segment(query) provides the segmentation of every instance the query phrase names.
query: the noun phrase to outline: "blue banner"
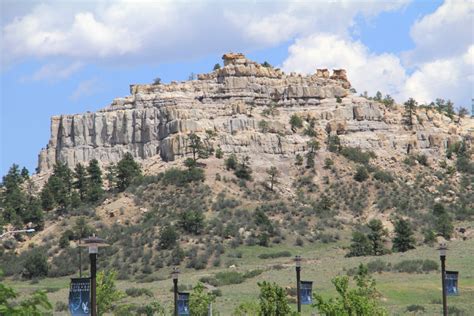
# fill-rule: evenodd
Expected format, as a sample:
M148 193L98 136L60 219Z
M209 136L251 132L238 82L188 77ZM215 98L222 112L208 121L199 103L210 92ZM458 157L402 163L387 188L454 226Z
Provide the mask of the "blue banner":
M72 278L71 280L69 296L69 309L72 316L81 316L90 315L90 282L90 278Z
M178 295L178 315L181 316L188 316L190 315L189 302L189 293L181 292L179 292Z
M449 296L454 296L459 295L458 282L458 274L460 274L456 271L446 271L445 278L446 294Z
M300 296L301 304L304 305L308 305L312 304L312 281L300 281Z

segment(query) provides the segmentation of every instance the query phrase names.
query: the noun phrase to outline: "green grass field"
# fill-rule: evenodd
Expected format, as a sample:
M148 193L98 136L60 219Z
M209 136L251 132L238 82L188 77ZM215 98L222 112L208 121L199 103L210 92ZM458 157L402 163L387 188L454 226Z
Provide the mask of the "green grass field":
M242 302L258 299L258 282L263 280L276 282L283 287L295 287L295 272L293 258L259 259L258 254L288 250L294 255L299 254L304 258L302 266L302 280L314 281L313 290L326 296L336 294L330 279L339 274L345 274L348 269L355 267L360 263L366 263L377 259L394 264L402 260L415 259L429 259L439 261L438 251L434 247L422 246L412 251L376 257L344 258L346 251L340 248L343 244L347 246L347 241L334 244L306 243L304 247L294 247L286 245L280 245L269 248L257 246L243 246L234 250L229 249L224 256L223 263L230 259L236 266L235 270L242 272L255 269L265 269L263 273L240 284L219 287L223 295L218 297L214 307L222 315L230 315L234 308ZM422 274L414 274L390 272L374 273L378 288L382 295L382 301L392 315L407 315L406 307L413 304L422 305L426 310L426 315L441 315L441 284L439 271ZM452 241L448 243L447 269L460 271L460 296L448 298L448 306L455 306L466 311L465 315L471 315L474 304L474 239L463 241ZM53 305L58 301L67 302L69 278L46 278L35 284L23 281L7 280L5 281L23 294L38 289L46 289L50 292L48 295ZM125 281L118 281L119 288L123 290L133 287L148 288L152 290L157 301L170 308L172 298L170 269L162 269L155 274L168 279L150 283L140 283ZM220 271L231 270L222 268L211 268L199 271L184 269L180 275L180 283L189 285L196 284L201 276L210 276ZM143 296L136 298L126 298L122 302L144 303L152 300ZM227 254L241 250L243 258L228 258ZM310 315L316 310L303 306L303 315ZM58 311L55 315L61 315Z

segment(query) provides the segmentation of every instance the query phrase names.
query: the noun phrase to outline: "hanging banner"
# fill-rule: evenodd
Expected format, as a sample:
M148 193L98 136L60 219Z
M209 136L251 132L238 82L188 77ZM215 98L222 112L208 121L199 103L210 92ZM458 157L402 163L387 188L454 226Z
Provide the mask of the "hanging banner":
M90 278L72 278L71 280L69 296L69 310L72 316L79 316L90 315Z
M312 304L312 286L313 282L311 281L300 281L300 300L302 305L308 305Z
M178 307L178 315L181 316L188 316L190 315L189 304L189 293L181 292L179 292L178 295L178 299L177 303Z
M446 292L448 296L454 296L459 295L458 282L458 271L446 271L445 278L445 280Z

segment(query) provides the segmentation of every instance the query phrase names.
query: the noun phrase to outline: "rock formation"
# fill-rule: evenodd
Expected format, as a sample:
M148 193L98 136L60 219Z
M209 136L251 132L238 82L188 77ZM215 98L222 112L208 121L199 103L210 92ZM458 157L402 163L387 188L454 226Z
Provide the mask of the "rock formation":
M403 125L400 109L388 109L383 104L353 95L349 90L350 86L344 69L334 70L332 76L327 69L318 69L316 75L286 74L278 69L263 66L247 59L243 54L224 54L224 67L207 74L198 75L197 80L164 84L130 85L130 96L115 99L109 106L95 113L53 116L51 120L51 137L47 146L39 155L39 172L47 172L58 161L66 162L70 166L96 158L104 164L117 162L127 152L140 159L154 158L171 161L188 153L187 138L192 131L204 136L206 130L215 131L217 136L212 140L215 146L219 145L224 152L247 153L264 153L288 156L304 151L309 137L300 132L292 132L289 122L291 115L296 114L315 123L314 128L322 143L331 134L340 135L343 144L374 150L383 156L406 152L408 147L435 155L450 143L460 139L463 128L458 128L445 116L427 111L417 111L417 122L411 131ZM262 131L258 123L264 119L269 125L268 131Z

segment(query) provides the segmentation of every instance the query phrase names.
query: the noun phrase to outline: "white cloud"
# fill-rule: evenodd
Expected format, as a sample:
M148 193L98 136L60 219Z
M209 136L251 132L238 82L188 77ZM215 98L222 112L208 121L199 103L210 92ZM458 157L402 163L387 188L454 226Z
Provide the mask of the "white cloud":
M398 95L403 84L406 78L405 70L400 63L399 58L391 54L374 54L370 52L368 48L359 42L350 41L334 35L324 34L316 34L296 41L289 49L289 55L281 67L286 71L295 71L307 73L314 73L317 68L343 68L347 70L348 77L354 87L360 92L367 91L371 94L375 94L376 90L393 95Z
M73 74L80 70L84 64L80 62L74 62L68 65L57 63L48 64L44 65L30 76L24 77L23 76L22 81L40 81L42 80L55 81L68 78Z
M316 68L345 68L348 72L349 79L353 85L359 92L366 91L373 95L377 91L390 94L395 97L398 102L402 102L413 96L417 101L427 103L439 97L452 100L458 106L468 106L474 93L474 71L473 18L474 3L463 0L448 0L431 14L424 16L412 25L411 34L416 45L414 49L399 56L392 54L373 54L364 44L341 36L317 33L298 39L289 49L289 54L282 67L287 71L300 71L310 73L314 72Z
M472 45L469 53L446 59L441 59L421 64L418 69L409 77L405 84L403 94L405 96L412 96L417 100L423 102L430 102L439 97L452 100L456 106L460 106L469 107L470 101L473 96L474 87L472 57ZM470 55L471 59L465 57Z
M405 54L405 62L411 65L426 62L458 56L465 53L468 48L474 41L474 3L470 0L446 0L436 11L423 17L414 24L411 29L410 34L415 44L415 48Z
M303 36L317 30L346 35L356 16L360 14L369 17L383 11L398 9L410 0L388 1L367 1L362 5L357 1L350 0L303 2L284 1L264 2L232 1L203 1L197 2L164 0L162 1L129 1L97 2L94 7L88 2L76 2L52 1L35 6L29 13L9 19L2 28L3 63L8 64L28 58L63 57L75 59L114 62L118 59L124 63L133 63L153 61L160 62L184 58L190 58L209 53L219 53L229 50L250 50L274 45L298 36ZM23 7L20 11L10 10L9 16L13 12L25 12Z
M92 79L85 80L79 83L75 90L73 92L70 97L70 99L76 101L82 97L92 95L100 91L101 89L99 80L96 78L90 78Z

